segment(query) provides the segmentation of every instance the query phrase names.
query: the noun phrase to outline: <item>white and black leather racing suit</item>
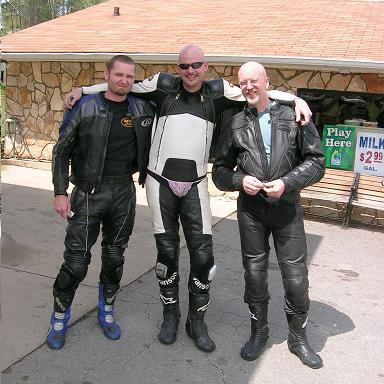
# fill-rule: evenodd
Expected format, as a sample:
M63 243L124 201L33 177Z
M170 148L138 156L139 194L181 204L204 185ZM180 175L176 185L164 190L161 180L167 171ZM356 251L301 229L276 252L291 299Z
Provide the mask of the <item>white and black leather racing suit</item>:
M179 282L178 267L179 243L179 218L183 229L190 255L190 264L189 291L196 293L208 293L213 273L209 274L214 265L212 242L211 214L208 190L207 167L214 126L217 116L226 109L240 106L243 101L237 89L222 79L205 81L198 92L192 93L185 91L178 76L160 73L142 82L139 88L133 91L155 102L157 106L157 123L153 130L148 169L148 177L146 183L148 204L150 208L158 252L156 274L161 288L171 288Z
M158 254L156 268L156 273L160 287L160 291L163 302L176 300L179 277L178 271L179 243L179 218L183 229L190 255L189 292L196 294L208 294L215 269L212 243L211 214L208 190L208 182L206 177L209 154L215 121L224 110L243 106L245 101L239 88L222 79L204 81L200 90L194 93L187 92L183 87L179 76L163 73L159 73L140 83L136 83L131 91L134 95L154 102L157 106L157 123L153 126L146 187L147 198L151 213ZM292 101L296 96L277 91L272 91L276 98ZM103 84L90 87L83 87L83 92L88 93L102 90Z

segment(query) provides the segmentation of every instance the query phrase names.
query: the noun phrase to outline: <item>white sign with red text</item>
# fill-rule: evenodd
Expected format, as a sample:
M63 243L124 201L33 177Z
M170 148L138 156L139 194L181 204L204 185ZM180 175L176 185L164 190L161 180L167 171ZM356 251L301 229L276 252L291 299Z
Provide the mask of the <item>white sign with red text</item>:
M369 175L384 176L384 134L383 130L365 128L358 131L357 134L355 156L354 167L354 171Z

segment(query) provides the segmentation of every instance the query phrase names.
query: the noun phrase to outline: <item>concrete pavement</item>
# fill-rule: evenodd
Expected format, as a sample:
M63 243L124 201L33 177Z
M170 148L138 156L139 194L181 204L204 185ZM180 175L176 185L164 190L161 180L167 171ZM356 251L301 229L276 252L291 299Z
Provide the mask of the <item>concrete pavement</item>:
M73 309L75 323L69 330L65 347L59 351L50 351L44 342L51 310L51 287L61 262L65 223L52 212L49 172L2 166L2 268L1 355L2 383L114 384L127 383L223 383L227 384L264 383L384 383L384 370L382 362L384 338L381 328L384 311L384 298L381 292L384 286L384 265L382 255L383 233L366 228L341 229L338 223L306 221L309 258L311 308L308 332L313 347L322 356L325 366L319 370L312 370L304 366L288 350L286 344L287 327L283 310L283 295L279 269L272 251L269 276L271 297L269 314L270 336L263 354L256 362L246 362L240 358L239 349L249 335L249 320L246 306L242 303L243 283L239 243L234 200L214 196L211 201L216 224L214 228L214 249L218 272L212 287L212 299L206 318L211 335L218 347L211 355L200 352L186 334L183 326L187 311L188 252L184 246L181 253L181 299L182 319L176 343L170 346L161 345L157 339L161 318L161 307L153 271L155 253L148 212L144 197L139 189L136 226L128 251L124 275L124 286L117 300L117 318L123 330L123 338L114 342L107 340L98 327L95 308L99 263L98 246L94 247L94 259L87 278L78 290Z
M48 163L39 163L35 165L47 170L7 165L3 165L1 174L2 184L2 274L2 325L1 329L2 351L0 361L2 370L21 359L31 351L37 348L44 342L47 331L47 322L52 309L52 285L61 265L66 221L60 218L52 209L52 191L51 174ZM137 203L135 227L128 249L125 254L126 260L121 286L127 285L152 269L155 263L155 244L153 239L151 222L145 196L145 190L137 185ZM86 277L77 292L73 305L71 324L97 306L97 289L100 266L100 240L93 247L93 258ZM211 200L214 223L236 210L234 200L217 196ZM20 330L30 330L20 337ZM182 246L185 243L182 236Z

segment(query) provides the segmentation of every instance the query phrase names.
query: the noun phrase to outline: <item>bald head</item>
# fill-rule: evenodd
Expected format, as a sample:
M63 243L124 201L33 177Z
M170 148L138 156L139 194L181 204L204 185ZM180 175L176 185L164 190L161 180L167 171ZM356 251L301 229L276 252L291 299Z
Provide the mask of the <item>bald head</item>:
M264 110L267 106L269 102L268 97L267 91L269 83L265 68L259 63L254 62L247 62L241 66L238 72L238 78L240 87L243 95L246 99L248 104L250 108L256 108L260 112Z
M244 78L246 77L249 79L263 78L266 79L267 77L266 71L264 67L260 63L250 61L252 62L247 62L243 64L240 68L238 72L239 81L240 83L240 78Z
M188 45L184 47L180 50L179 57L179 63L188 62L190 57L193 57L193 60L197 61L205 61L204 57L204 53L202 49L199 47L195 45ZM196 58L200 59L196 60Z
M184 89L188 92L195 92L199 91L202 86L204 75L208 68L208 64L205 60L203 50L199 47L195 45L188 45L181 49L179 56L179 64L177 67L177 71L180 76L182 83Z

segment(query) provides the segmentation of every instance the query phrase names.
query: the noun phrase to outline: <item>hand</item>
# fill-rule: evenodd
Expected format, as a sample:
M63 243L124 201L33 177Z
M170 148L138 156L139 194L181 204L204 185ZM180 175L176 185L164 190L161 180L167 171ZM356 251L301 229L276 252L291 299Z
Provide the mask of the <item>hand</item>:
M295 101L296 122L301 123L301 125L306 125L310 122L312 115L312 113L306 101L300 98L297 98L293 101ZM303 115L303 120L302 118Z
M79 99L81 98L82 94L82 89L80 86L79 88L75 88L70 92L65 95L64 98L63 102L64 108L68 109L72 109L72 108Z
M259 180L255 177L248 175L244 177L243 182L243 190L248 194L252 195L256 195L264 186L264 184Z
M268 197L281 198L279 197L283 194L285 190L285 185L284 183L281 179L277 179L270 182L264 183L264 187L263 189L266 193Z
M63 218L67 218L71 208L70 203L68 196L62 195L56 195L54 199L53 205L53 209Z

